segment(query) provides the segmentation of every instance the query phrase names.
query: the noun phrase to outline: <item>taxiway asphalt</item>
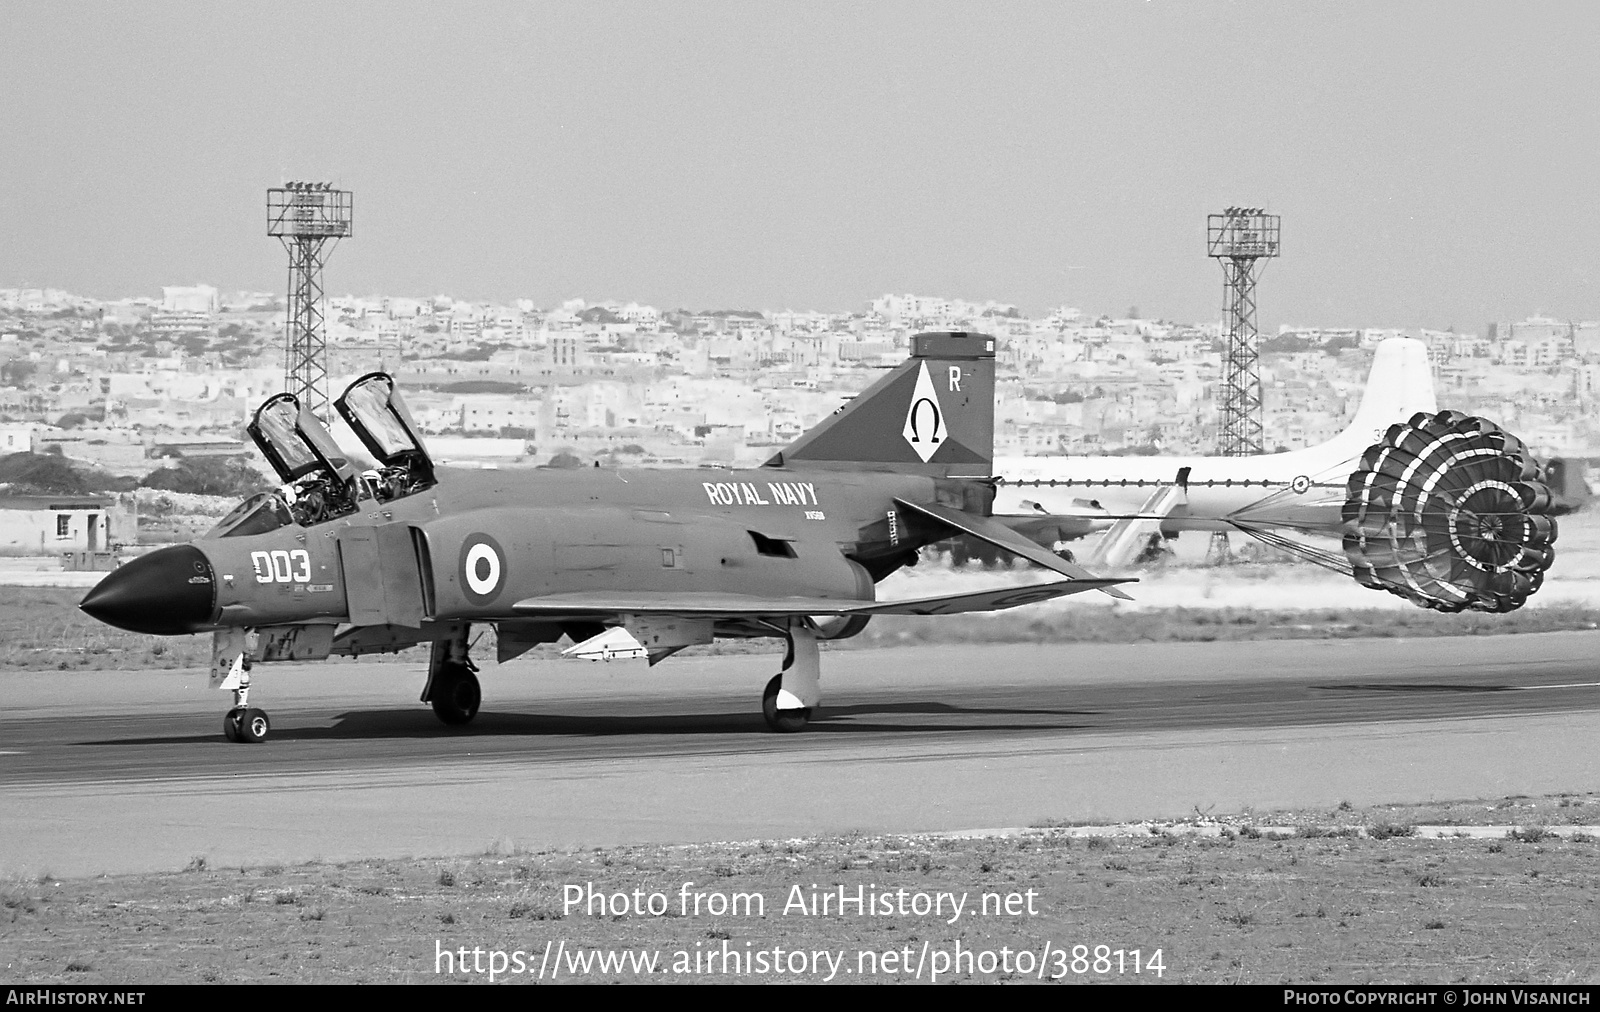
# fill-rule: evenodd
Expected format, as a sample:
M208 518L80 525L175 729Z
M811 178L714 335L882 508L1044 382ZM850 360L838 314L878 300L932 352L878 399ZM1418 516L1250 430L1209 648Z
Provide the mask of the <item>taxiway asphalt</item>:
M0 673L0 874L80 875L180 868L197 856L214 866L471 853L498 848L541 848L1024 826L1048 819L1118 821L1240 811L1600 790L1600 632L1471 638L1276 641L1196 644L924 647L826 652L823 708L802 735L769 734L758 715L759 689L778 665L768 654L675 658L651 669L633 662L521 661L483 671L484 711L469 729L444 728L417 699L421 663L315 663L259 668L252 701L273 715L272 739L260 745L227 744L219 731L227 696L206 690L204 672Z

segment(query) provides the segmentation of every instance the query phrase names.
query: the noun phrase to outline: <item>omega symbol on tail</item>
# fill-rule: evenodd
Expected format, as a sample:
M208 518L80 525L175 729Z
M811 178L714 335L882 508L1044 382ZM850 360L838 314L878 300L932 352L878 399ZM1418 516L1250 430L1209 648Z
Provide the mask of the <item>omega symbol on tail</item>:
M460 559L460 572L463 595L473 604L484 605L491 603L498 595L505 582L505 557L500 545L492 538L484 534L472 534L463 541Z
M930 377L926 362L920 365L917 381L911 397L902 434L912 449L925 463L935 454L948 436L944 413L940 404L936 388Z

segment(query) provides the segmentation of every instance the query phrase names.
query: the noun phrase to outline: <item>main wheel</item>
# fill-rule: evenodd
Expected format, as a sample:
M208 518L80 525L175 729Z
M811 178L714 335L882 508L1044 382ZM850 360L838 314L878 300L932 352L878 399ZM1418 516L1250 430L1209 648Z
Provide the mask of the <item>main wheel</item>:
M762 709L764 718L770 730L783 733L791 733L801 731L807 726L811 712L809 708L780 710L777 706L777 699L782 683L782 672L770 680L764 690L762 698Z
M481 702L481 691L479 683L474 674L465 667L450 665L440 671L429 702L440 721L450 725L464 725L474 718Z
M241 707L234 707L227 712L224 719L223 729L226 740L230 742L243 742L242 720L245 710Z
M270 733L270 722L266 713L262 710L255 708L247 708L243 713L239 723L241 741L254 743L264 741Z

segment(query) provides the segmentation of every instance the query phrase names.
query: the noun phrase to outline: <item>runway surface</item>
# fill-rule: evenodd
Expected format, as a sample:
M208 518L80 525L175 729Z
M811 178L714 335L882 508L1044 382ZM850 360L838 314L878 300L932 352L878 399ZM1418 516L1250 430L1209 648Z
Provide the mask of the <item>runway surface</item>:
M213 866L477 852L497 846L535 848L1028 825L1044 819L1123 820L1280 808L1600 790L1600 633L1556 633L1514 637L1087 646L975 646L826 652L823 708L803 735L768 734L757 711L760 687L778 665L768 654L677 659L648 670L642 662L523 661L485 670L483 712L468 730L445 729L417 699L421 662L260 666L252 701L272 713L273 738L262 745L227 744L219 731L227 695L206 690L203 672L0 673L0 873L73 875L175 868L203 855Z

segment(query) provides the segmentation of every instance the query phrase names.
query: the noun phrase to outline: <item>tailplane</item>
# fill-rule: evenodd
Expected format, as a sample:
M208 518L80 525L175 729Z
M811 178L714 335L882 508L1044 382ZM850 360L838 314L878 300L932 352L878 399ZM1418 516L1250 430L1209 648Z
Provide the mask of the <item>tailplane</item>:
M995 338L970 332L928 332L911 337L911 357L767 462L768 467L803 465L869 470L893 470L940 476L989 477L992 470L995 356Z

